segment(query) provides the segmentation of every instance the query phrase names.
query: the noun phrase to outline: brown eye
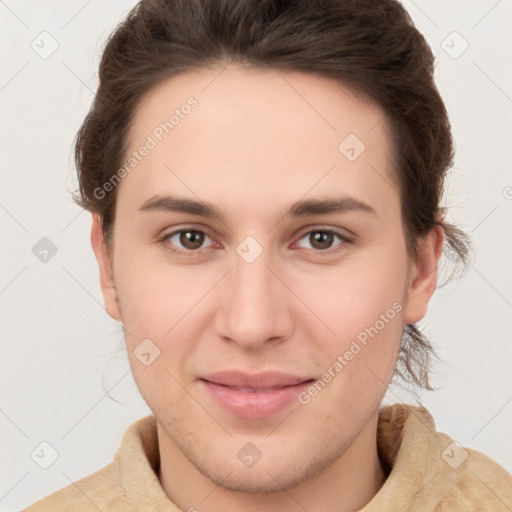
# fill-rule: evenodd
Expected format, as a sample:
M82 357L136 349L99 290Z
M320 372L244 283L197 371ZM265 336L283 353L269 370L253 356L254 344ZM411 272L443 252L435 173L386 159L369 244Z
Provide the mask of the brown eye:
M198 249L202 249L206 239L211 239L207 234L200 230L192 229L182 229L166 235L161 239L169 248L176 252L180 252L185 254L188 252L199 252Z
M192 250L200 248L204 241L204 233L199 231L187 230L182 230L179 239L184 248Z
M326 254L330 254L334 251L340 250L344 248L346 244L350 244L351 240L345 235L332 229L317 229L308 232L303 235L299 241L299 245L302 241L306 241L308 245L300 245L303 247L313 250L318 251L318 254L324 253ZM338 239L339 243L336 243L336 239Z
M311 244L314 249L320 249L318 250L326 249L330 248L333 242L334 238L332 233L325 231L314 231L309 234L309 239Z

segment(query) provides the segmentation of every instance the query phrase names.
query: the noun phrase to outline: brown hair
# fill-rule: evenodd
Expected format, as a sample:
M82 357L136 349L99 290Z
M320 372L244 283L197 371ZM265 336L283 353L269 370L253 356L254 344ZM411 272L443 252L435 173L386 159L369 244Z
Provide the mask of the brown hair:
M434 58L431 49L400 3L392 0L142 0L130 12L109 38L102 56L99 71L99 86L91 109L77 135L75 153L80 190L73 199L81 206L100 215L106 242L110 245L115 214L116 188L98 197L98 192L121 166L126 152L127 138L137 104L150 89L164 80L183 72L203 67L218 67L228 62L315 74L336 80L373 99L384 110L391 129L397 178L400 190L403 222L408 247L413 258L416 253L416 240L438 225L443 228L447 247L453 258L467 264L469 241L465 234L444 220L444 211L440 204L446 172L453 164L453 144L448 116L433 78ZM430 390L428 375L432 357L437 357L431 344L414 323L405 326L395 375L407 382Z

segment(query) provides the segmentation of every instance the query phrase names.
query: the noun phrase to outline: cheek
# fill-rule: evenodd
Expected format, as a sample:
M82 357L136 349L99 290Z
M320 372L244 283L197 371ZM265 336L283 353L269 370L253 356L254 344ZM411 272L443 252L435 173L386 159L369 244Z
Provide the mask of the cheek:
M142 334L151 335L161 338L176 326L184 316L194 315L194 306L211 287L213 281L208 272L199 272L191 266L178 267L148 257L144 257L144 253L137 255L137 250L131 250L131 258L126 258L119 262L117 275L118 281L118 294L121 300L123 309L123 319L126 326Z
M309 297L313 308L323 312L322 319L335 333L327 337L318 335L317 329L310 329L310 339L315 340L316 350L322 355L318 360L320 377L299 399L302 404L314 403L312 417L320 417L330 410L344 411L340 417L355 418L379 404L388 386L393 374L400 348L403 326L403 281L406 275L399 268L393 269L389 267L386 273L359 272L351 271L345 278L333 279L315 291L314 297Z
M338 398L350 399L344 394L348 389L354 398L364 400L365 394L371 395L386 387L392 375L400 348L403 326L404 292L407 280L407 254L398 250L387 255L384 250L353 261L330 270L329 275L309 277L298 293L330 329L326 329L313 317L308 327L310 339L314 339L322 356L319 360L326 381L334 381L329 386Z
M295 274L292 282L296 283L297 295L304 299L304 303L329 327L333 338L344 340L355 337L366 328L374 325L384 314L386 323L400 323L407 277L406 258L398 253L388 259L375 251L375 254L364 258L357 258L335 267L321 268L308 274L304 272Z
M190 332L191 325L198 326L199 301L204 292L206 284L196 279L191 281L187 274L169 266L156 265L154 261L150 263L141 257L137 258L132 251L132 257L124 259L118 266L117 279L117 289L128 355L134 378L143 396L149 399L160 395L162 385L173 391L177 384L173 377L181 383L182 377L179 370L187 359L188 355L194 348L189 340L197 338Z
M152 259L143 253L137 254L137 249L132 249L130 258L120 258L117 269L118 292L127 348L133 373L141 392L147 391L149 397L159 393L159 383L169 383L169 390L173 390L176 383L173 376L181 383L190 361L194 360L194 353L197 349L201 337L211 324L212 299L208 293L218 280L219 271L203 269L200 273L194 265L177 267L161 260ZM159 356L147 367L136 358L141 352L144 342L148 346L150 354L153 350Z

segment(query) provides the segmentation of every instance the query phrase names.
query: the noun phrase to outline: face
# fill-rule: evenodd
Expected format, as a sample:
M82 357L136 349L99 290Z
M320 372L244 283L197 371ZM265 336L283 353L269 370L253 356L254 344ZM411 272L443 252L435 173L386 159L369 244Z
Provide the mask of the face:
M422 318L435 282L434 265L440 242L426 242L419 260L412 262L407 253L389 137L382 109L341 85L324 78L297 73L231 67L224 70L190 72L163 82L140 101L132 127L127 159L137 151L137 161L119 184L110 268L96 216L91 239L100 265L102 286L108 313L123 322L131 368L141 393L156 416L162 448L181 454L194 469L224 487L249 492L268 492L297 484L335 466L368 431L367 442L374 442L377 410L392 376L404 326ZM171 127L164 124L177 108Z

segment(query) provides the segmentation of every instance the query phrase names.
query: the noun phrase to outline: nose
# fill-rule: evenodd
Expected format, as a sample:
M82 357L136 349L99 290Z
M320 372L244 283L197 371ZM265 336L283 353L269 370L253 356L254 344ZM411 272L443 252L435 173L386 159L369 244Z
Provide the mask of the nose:
M223 281L218 297L219 301L215 316L215 326L216 332L220 339L233 342L245 349L254 350L270 343L282 342L291 337L294 328L292 308L297 307L293 300L293 295L284 283L286 278L267 254L265 250L255 261L249 263L235 253L233 267Z

